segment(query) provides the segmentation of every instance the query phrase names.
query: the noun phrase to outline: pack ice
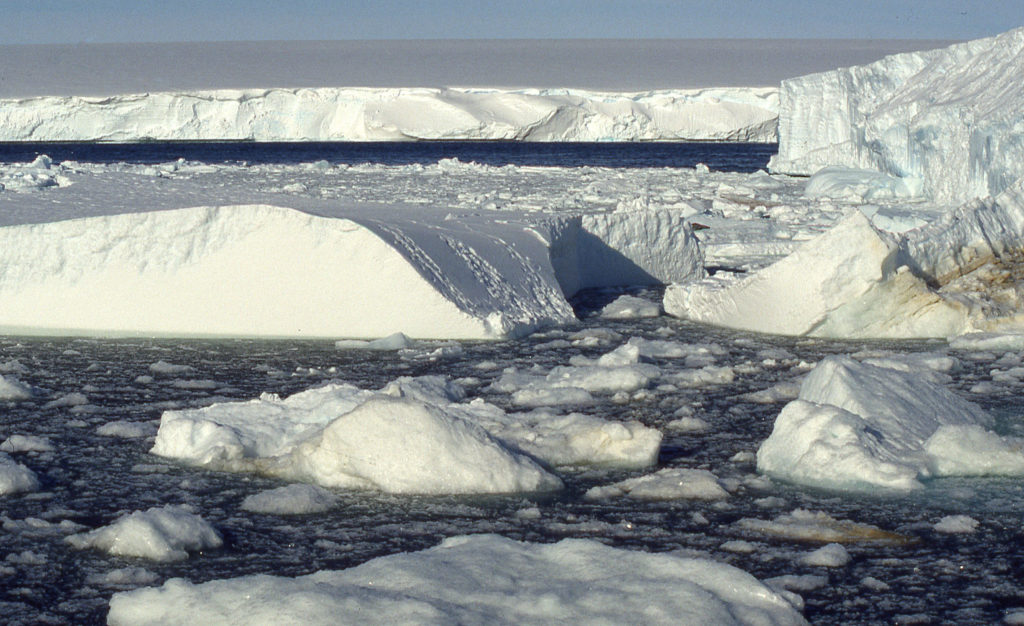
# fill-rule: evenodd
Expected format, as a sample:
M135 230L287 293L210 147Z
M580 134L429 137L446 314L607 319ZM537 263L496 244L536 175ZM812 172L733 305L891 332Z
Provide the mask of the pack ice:
M610 547L589 539L566 539L554 544L523 543L493 535L453 537L426 551L381 557L347 570L326 571L295 578L258 575L193 584L183 579L171 579L162 586L114 594L107 619L110 624L262 623L303 624L364 623L368 614L381 623L552 623L556 622L613 623L806 624L803 618L784 597L736 567L701 559L686 558L669 553L652 554Z
M0 141L89 141L194 140L317 141L476 140L577 141L700 140L774 142L779 92L773 88L718 88L621 93L558 89L501 90L442 88L342 88L322 87L142 93L98 97L52 96L0 99Z
M141 206L131 201L139 192L129 186L94 189L84 180L57 194L35 193L19 198L16 210L0 217L0 328L12 333L51 333L281 336L377 338L400 332L415 338L498 338L526 333L541 326L575 321L567 298L585 287L666 282L703 274L702 256L687 222L672 210L581 214L489 212L454 214L440 207L344 206L314 200L253 195L250 203L187 205L197 190L167 182L165 194L148 194ZM66 202L98 207L69 213Z
M757 451L757 469L771 476L799 484L843 490L868 490L878 487L897 490L920 489L922 479L949 476L1024 476L1024 454L1021 441L993 433L994 419L979 406L960 398L920 372L922 362L874 364L837 356L822 360L803 382L798 398L785 406L777 418L771 435Z
M1000 193L1024 174L1024 127L1019 123L1024 113L1024 27L993 37L967 42L942 49L892 55L870 64L783 80L780 93L779 150L769 165L774 172L809 175L828 165L878 170L900 178L930 198L953 204Z

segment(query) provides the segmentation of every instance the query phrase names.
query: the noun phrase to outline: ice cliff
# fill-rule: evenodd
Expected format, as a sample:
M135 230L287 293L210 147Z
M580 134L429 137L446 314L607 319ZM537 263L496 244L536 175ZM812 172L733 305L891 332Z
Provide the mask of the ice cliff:
M546 325L570 323L576 319L566 298L585 287L677 281L703 275L702 259L691 230L681 216L670 211L616 213L603 216L531 216L506 212L457 215L429 207L411 211L339 207L314 203L304 209L262 204L203 206L139 212L123 211L77 218L0 226L0 326L10 332L136 333L182 335L380 337L399 332L422 338L496 338L518 335ZM631 250L627 243L632 232L648 233L645 245L654 250Z
M828 165L875 169L910 181L932 199L953 204L1001 192L1024 174L1024 49L1024 27L997 36L954 45L944 49L892 55L874 63L783 80L780 93L779 152L769 165L775 173L810 174Z
M774 142L779 93L773 88L720 88L614 93L561 89L498 90L443 88L325 88L224 90L146 93L100 97L48 96L0 99L0 141L98 141L125 142L150 140L357 141L434 140L607 141L696 140Z

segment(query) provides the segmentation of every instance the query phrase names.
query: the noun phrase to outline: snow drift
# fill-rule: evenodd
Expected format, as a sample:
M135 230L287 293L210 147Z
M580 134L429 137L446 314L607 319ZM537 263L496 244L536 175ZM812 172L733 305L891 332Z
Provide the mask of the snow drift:
M802 384L798 399L786 405L778 416L772 433L756 453L758 470L774 477L805 485L835 489L868 490L877 487L905 490L921 487L920 479L943 476L1024 475L1024 457L1020 441L992 433L994 419L978 406L964 400L920 374L858 362L846 357L828 357L816 366Z
M783 81L780 94L779 151L769 165L775 173L810 174L827 165L875 169L905 179L935 200L956 204L974 198L998 194L1024 174L1024 81L1024 27L997 36L955 45L942 49L893 55L867 65L808 75Z
M123 213L0 227L0 326L9 332L137 333L183 335L383 337L399 332L417 338L496 338L521 334L542 326L576 320L566 299L582 287L678 281L703 274L702 259L688 224L675 212L638 212L596 217L476 213L456 218L430 206L411 212L317 207L307 211L267 205L239 205ZM629 248L628 234L637 230L653 234L645 241L654 251ZM590 232L585 222L596 220L600 227Z
M323 88L261 89L142 93L101 97L47 96L0 100L0 141L95 141L188 140L322 141L469 140L570 141L705 140L765 142L775 141L778 94L774 88L719 88L631 93L592 92L563 89L534 89L510 91L445 88Z
M306 624L363 623L368 615L383 623L549 623L567 620L586 623L806 624L785 598L740 569L707 560L685 558L668 553L655 554L609 547L593 540L567 539L551 545L522 543L492 535L449 538L433 549L378 558L348 570L322 572L295 578L258 575L193 584L182 579L171 579L162 586L115 594L110 603L109 624L186 624L224 622Z

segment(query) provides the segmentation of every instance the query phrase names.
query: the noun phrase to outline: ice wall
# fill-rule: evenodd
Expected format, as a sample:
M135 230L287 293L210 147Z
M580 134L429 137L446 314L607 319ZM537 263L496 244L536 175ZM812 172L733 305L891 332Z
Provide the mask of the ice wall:
M920 179L923 193L939 201L954 203L999 193L1024 173L1024 67L1024 27L1000 35L959 44L943 49L894 55L871 64L783 80L780 93L779 152L769 165L775 173L810 174L827 165L876 169L905 179Z
M0 141L95 141L186 140L324 141L463 140L584 141L698 140L774 142L779 93L773 88L723 88L625 93L612 93L557 89L503 91L482 89L382 88L304 88L300 89L259 89L145 93L102 97L48 96L0 100Z
M269 205L199 207L117 214L0 227L0 325L6 332L118 334L345 337L380 337L399 332L418 338L496 338L527 333L540 326L573 322L576 318L566 298L600 277L621 284L681 281L703 274L702 260L690 229L678 214L640 213L617 217L619 227L590 234L579 215L564 217L482 213L456 217L429 207L412 213L358 210L313 212ZM645 242L661 253L632 259L630 249L613 250L623 239L617 230L643 229L650 219L663 226L660 238ZM680 264L676 256L681 249L691 264ZM589 274L578 269L587 262Z

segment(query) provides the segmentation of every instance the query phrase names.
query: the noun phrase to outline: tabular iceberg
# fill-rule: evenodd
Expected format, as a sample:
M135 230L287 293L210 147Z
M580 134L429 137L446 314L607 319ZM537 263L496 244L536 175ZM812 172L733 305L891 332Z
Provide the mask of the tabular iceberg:
M297 209L263 204L208 206L137 212L128 207L89 217L27 224L33 217L0 228L0 326L9 332L138 333L181 335L384 337L399 332L418 338L498 338L523 334L541 326L570 323L576 319L566 298L585 287L678 281L703 274L702 257L688 223L675 211L654 211L585 216L528 215L486 211L456 216L434 206L404 212L382 207L350 209L324 204L307 207ZM632 248L631 232L647 233L646 248Z
M775 141L778 95L775 88L720 88L632 93L607 93L560 89L500 90L444 88L326 88L223 90L127 94L103 97L49 96L0 100L0 141L100 141L183 140L326 141L463 140L594 141L706 140L765 142Z
M1024 174L1024 84L1024 27L997 36L963 43L943 49L893 55L871 64L804 76L783 81L780 94L779 151L769 165L774 172L810 175L822 167L835 166L875 169L910 181L935 200L956 204L977 197L998 194Z

